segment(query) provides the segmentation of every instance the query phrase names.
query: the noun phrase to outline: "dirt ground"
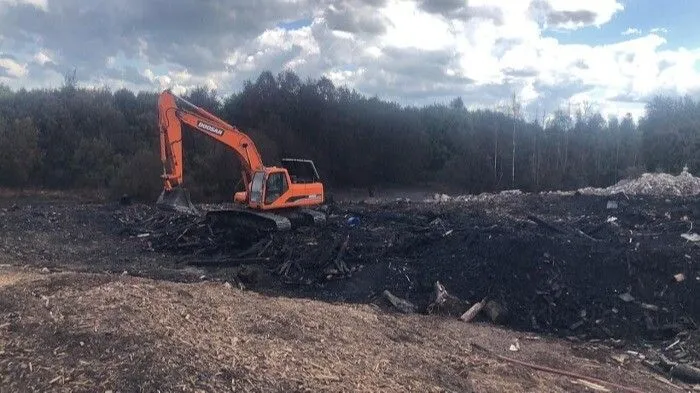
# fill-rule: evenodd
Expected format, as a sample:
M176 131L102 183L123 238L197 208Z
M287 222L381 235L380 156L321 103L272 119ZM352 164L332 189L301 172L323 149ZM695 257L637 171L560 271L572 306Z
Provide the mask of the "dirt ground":
M697 365L700 358L696 320L700 312L697 292L700 281L698 242L692 238L694 218L698 216L699 198L679 197L531 194L486 195L459 203L431 203L396 201L357 203L344 202L328 207L329 220L326 226L273 235L232 230L195 219L163 213L148 205L122 205L54 195L0 196L0 355L1 391L486 391L606 391L576 378L539 371L495 357L501 355L634 387L643 392L687 391L693 387L658 365L659 355L679 364ZM499 317L482 312L473 323L460 322L455 316L486 297L503 310ZM437 280L458 300L456 311L431 308ZM415 304L416 315L402 315L381 294L386 290ZM471 344L492 350L487 354Z
M285 392L308 391L349 391L492 392L515 391L542 392L582 392L601 387L574 378L541 372L503 361L471 347L472 342L500 354L633 387L642 391L667 392L676 391L635 362L617 363L608 355L624 353L588 344L575 344L533 336L528 336L483 324L467 324L447 317L389 314L369 305L333 304L318 301L265 296L217 282L179 283L128 276L66 272L47 273L27 268L3 267L0 271L0 370L3 376L0 391L122 392L151 391L264 391ZM517 339L521 350L509 353L507 347Z

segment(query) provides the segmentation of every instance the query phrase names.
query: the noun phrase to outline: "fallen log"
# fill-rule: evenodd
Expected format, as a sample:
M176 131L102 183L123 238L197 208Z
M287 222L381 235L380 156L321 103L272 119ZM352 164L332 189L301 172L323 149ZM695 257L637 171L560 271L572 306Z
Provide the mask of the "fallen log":
M690 383L700 383L700 369L697 368L690 365L671 361L665 356L662 354L660 357L660 362L662 366L669 370L668 372L672 377L677 378L685 382Z
M415 312L416 307L411 303L394 295L388 290L384 290L383 295L395 308L403 313L409 314Z
M175 240L175 242L177 242L187 234L190 230L198 225L197 223L193 223L193 224L187 226L182 232Z
M670 375L683 381L689 383L700 383L700 369L687 364L679 363L670 369Z
M597 239L589 235L577 228L573 228L569 231L565 230L545 221L542 219L533 215L526 216L531 220L540 225L557 233L565 235L570 234L575 234L584 238L591 241L600 241L600 239Z
M642 393L641 391L633 387L626 386L593 377L591 377L564 370L554 368L531 363L508 357L498 354L475 343L470 343L471 347L479 350L484 353L503 361L541 371L583 380L602 385L613 387L621 391L632 393Z
M342 260L349 244L350 236L351 235L347 234L343 242L335 259L336 263L341 260Z
M348 233L340 247L339 251L334 260L334 263L339 272L344 273L342 274L349 272L350 270L344 260L344 255L348 247L350 236Z
M540 218L533 215L528 215L527 217L539 225L551 230L560 234L567 234L567 232L545 221Z
M260 257L261 257L263 253L265 253L272 243L273 241L271 238L266 245L258 252L257 256Z
M473 305L464 313L460 316L460 320L464 321L465 322L469 322L475 318L484 307L486 303L487 298L485 298L478 302Z
M581 230L577 228L574 229L574 230L576 234L577 234L589 240L596 242L600 241L602 240L593 237L587 234Z
M271 244L272 240L264 239L254 244L246 250L237 254L236 257L239 258L244 258L255 254L259 257L262 253Z
M228 265L249 263L260 262L266 262L271 259L267 257L251 257L249 258L217 258L205 259L187 260L185 263L189 265L201 266L204 265Z

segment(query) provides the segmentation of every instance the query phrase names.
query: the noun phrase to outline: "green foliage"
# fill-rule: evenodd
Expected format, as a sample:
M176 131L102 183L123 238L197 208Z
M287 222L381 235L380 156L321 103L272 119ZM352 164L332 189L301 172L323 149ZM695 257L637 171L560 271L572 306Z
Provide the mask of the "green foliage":
M641 137L641 148L647 170L657 170L679 172L687 165L692 173L700 170L700 139L698 133L700 129L700 102L695 102L688 97L673 98L669 97L656 97L647 104L645 117L640 121L639 130Z
M38 131L31 118L27 117L28 118L16 119L8 123L0 119L0 184L16 187L22 187L30 185L33 176L40 165L42 155L38 145Z
M280 158L308 158L314 160L327 188L399 186L442 184L449 190L475 192L496 191L513 187L531 191L609 185L624 177L659 169L678 173L687 164L694 173L700 170L700 104L688 98L657 97L648 104L646 114L637 126L631 117L605 119L589 104L581 110L557 109L547 121L526 122L512 107L504 111L470 110L459 96L446 105L432 105L420 108L404 107L337 86L326 78L303 81L291 71L276 75L263 71L255 81L247 81L240 92L222 98L208 88L195 88L184 97L242 130L254 140L267 165L278 165ZM56 90L12 90L0 84L0 128L0 186L21 186L110 188L114 197L125 193L151 201L161 192L161 164L158 156L157 93L79 88L74 73L66 75L66 85ZM185 129L183 134L185 182L195 200L228 201L240 187L240 166L234 152L204 134ZM512 106L521 105L513 98Z
M6 85L2 83L0 83L0 99L11 96L12 92L12 91L9 86Z
M123 161L116 172L115 176L110 180L110 193L112 197L119 197L125 194L144 201L155 201L162 190L162 184L160 180L160 176L162 172L162 167L159 158L153 151L145 150L139 150L133 156L128 159Z
M113 147L106 139L100 137L81 139L73 155L72 160L75 176L74 184L81 188L101 188L109 186L109 181L114 175L116 171L116 166L120 164L122 158L119 154L115 154Z

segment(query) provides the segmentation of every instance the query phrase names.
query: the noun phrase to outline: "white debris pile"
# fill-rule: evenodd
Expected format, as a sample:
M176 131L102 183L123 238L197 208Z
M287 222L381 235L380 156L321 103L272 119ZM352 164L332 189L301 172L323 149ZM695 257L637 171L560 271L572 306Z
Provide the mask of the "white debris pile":
M646 173L635 179L625 179L612 186L605 188L595 188L589 187L580 189L579 192L583 194L598 195L611 195L619 193L623 193L629 195L673 196L691 196L700 194L700 178L694 176L688 172L686 167L680 174L676 176L664 173Z
M497 198L501 198L505 196L518 196L524 194L519 190L506 190L499 193L482 193L477 195L473 195L465 194L467 195L450 196L446 194L442 194L438 193L434 194L432 198L428 198L423 201L426 202L468 202L477 201L481 202Z
M443 194L435 193L432 199L426 199L426 202L448 202L452 200L452 199L453 198L446 194Z

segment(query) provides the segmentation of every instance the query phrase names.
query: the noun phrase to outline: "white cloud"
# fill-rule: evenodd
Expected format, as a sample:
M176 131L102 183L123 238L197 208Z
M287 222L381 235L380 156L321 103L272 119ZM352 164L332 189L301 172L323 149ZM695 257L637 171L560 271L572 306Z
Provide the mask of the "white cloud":
M31 52L0 56L0 73L12 87L41 85L61 63L67 67L82 60L93 65L93 73L78 74L85 83L115 83L120 75L133 75L126 85L150 90L172 88L179 92L197 86L209 86L224 95L240 88L244 80L256 78L262 70L271 70L273 74L291 69L302 78L326 76L336 84L357 88L360 92L412 104L446 102L461 94L467 105L492 107L515 92L525 104L551 110L568 101L585 99L597 102L605 113L638 113L645 99L658 92L680 94L700 92L700 73L695 66L700 59L698 49L667 49L666 28L656 27L646 34L636 28L629 28L611 44L565 44L550 36L551 30L565 29L573 38L583 26L603 26L625 10L620 0L471 0L467 2L427 2L420 0L352 1L314 2L303 0L295 5L275 0L276 5L297 9L296 14L311 18L311 24L292 30L276 27L282 15L271 11L250 24L256 28L237 35L235 40L224 40L233 33L209 34L212 40L198 40L195 46L188 44L192 31L166 31L153 19L150 29L131 41L118 41L119 45L128 44L132 53L112 46L93 51L86 44L84 60L74 51L72 57L58 44L51 46L39 37L40 49L35 41L24 43ZM0 50L17 47L22 35L8 27L0 28ZM17 5L20 0L0 0L0 8ZM33 4L51 14L44 1L31 0ZM232 14L247 14L245 9L232 5ZM167 49L154 37L167 36ZM107 75L100 73L106 63L113 72ZM133 72L123 68L123 64L133 65ZM105 21L111 17L105 8ZM191 10L203 10L195 4ZM181 0L186 5L195 0ZM269 5L272 0L260 0Z
M43 51L39 51L34 55L33 60L37 63L43 66L44 65L48 63L52 63L53 62L52 58Z
M155 77L155 80L158 84L161 90L169 88L174 88L173 83L172 85L172 80L169 76L165 75L162 75Z
M4 6L12 6L20 4L27 4L32 5L37 8L43 11L48 11L48 0L0 0L0 10Z
M334 84L341 85L353 84L359 78L367 71L363 68L356 70L333 70L328 72L324 75L331 80Z
M589 1L575 0L532 0L524 2L529 4L530 8L538 19L544 21L545 26L561 29L574 30L587 26L600 26L609 22L615 14L624 10L624 7L620 1L616 0L593 0Z
M223 72L213 73L202 76L191 74L188 70L184 69L176 71L170 70L163 74L158 74L149 68L145 68L140 74L151 83L147 86L134 86L134 88L141 88L141 89L161 91L165 89L170 89L177 94L183 94L196 87L204 86L212 90L217 90L221 88L221 84L231 76L227 73Z
M155 75L152 70L148 69L145 69L145 71L143 73L144 76L152 82L155 81Z
M379 47L372 45L374 46L370 46L365 49L365 53L370 56L374 58L377 58L381 56L382 55L382 51Z
M296 47L300 48L305 55L314 55L319 54L319 47L313 36L311 26L307 26L302 28L291 31L279 28L267 30L260 35L257 39L263 50L269 51L290 50ZM353 35L346 33L341 37L347 39L351 39Z
M28 72L26 64L22 64L9 57L3 57L0 54L0 76L2 76L3 70L6 75L10 78L22 78L26 76Z
M630 27L621 33L621 35L625 36L632 35L638 35L642 34L642 31L640 29L636 28L632 28Z
M426 50L442 49L453 43L455 38L450 29L450 25L441 17L425 12L420 11L414 2L400 0L393 0L385 7L377 11L389 20L389 25L386 32L382 38L383 45L404 48L414 48Z
M537 99L540 95L536 90L532 81L530 81L524 85L518 94L519 99L525 104L533 102Z
M207 78L206 83L205 83L208 89L212 90L216 90L218 87L217 83L211 78Z
M192 76L186 69L185 70L177 71L169 71L168 74L169 78L173 80L174 82L179 83L185 83L191 80Z
M650 29L650 33L664 34L668 33L668 29L666 28L660 27L657 27Z
M171 87L173 93L177 95L183 95L186 93L187 89L188 88L182 85L177 84Z

